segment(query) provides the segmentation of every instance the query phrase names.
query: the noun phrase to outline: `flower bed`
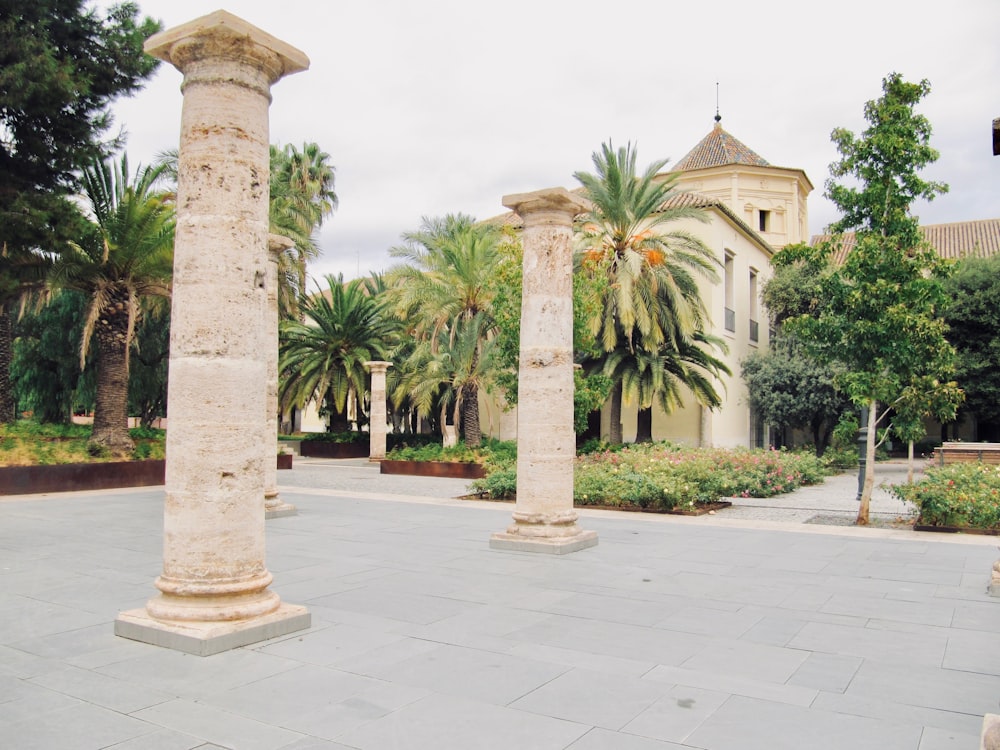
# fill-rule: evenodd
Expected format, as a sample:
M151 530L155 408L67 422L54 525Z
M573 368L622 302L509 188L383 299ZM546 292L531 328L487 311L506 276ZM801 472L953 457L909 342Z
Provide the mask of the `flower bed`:
M86 491L131 487L156 486L164 484L165 461L161 459L123 462L102 462L33 466L16 466L0 468L0 495L36 494L53 492Z
M961 531L996 534L1000 533L1000 466L978 463L958 463L927 468L923 479L911 485L896 485L891 487L891 492L904 501L912 502L917 507L919 515L914 528L918 530L939 531Z
M802 485L821 482L826 473L823 463L812 454L770 450L724 449L698 449L667 443L656 443L608 449L577 457L574 474L574 505L583 506L696 514L706 512L726 497L766 497L791 491ZM473 489L494 499L512 496L517 487L514 467L508 466L474 483Z

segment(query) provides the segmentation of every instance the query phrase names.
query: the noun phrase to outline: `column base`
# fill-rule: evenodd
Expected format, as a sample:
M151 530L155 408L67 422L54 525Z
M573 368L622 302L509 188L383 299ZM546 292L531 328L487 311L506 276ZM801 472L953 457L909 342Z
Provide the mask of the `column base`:
M271 507L265 506L265 518L266 520L270 519L297 515L297 507L291 504L283 502L281 502Z
M277 610L265 615L244 620L202 622L157 620L151 617L144 608L121 612L115 621L114 632L118 636L199 656L207 656L306 629L311 626L311 615L304 606L282 603Z
M497 532L492 535L489 543L491 549L511 551L535 552L560 555L571 553L598 545L598 535L596 531L583 531L571 536L526 536L504 532Z

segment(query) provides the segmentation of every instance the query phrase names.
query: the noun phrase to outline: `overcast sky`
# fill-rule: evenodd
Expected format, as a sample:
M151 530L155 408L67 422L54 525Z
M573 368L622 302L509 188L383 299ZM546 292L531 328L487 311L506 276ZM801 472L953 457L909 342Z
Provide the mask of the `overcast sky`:
M838 215L823 195L829 165L838 155L829 138L835 126L862 132L864 103L881 95L881 79L894 70L910 81L929 79L932 92L917 109L931 120L940 160L922 176L950 184L951 192L913 210L925 224L1000 217L1000 157L991 156L991 122L1000 115L1000 0L844 0L816 5L798 0L687 2L660 0L509 0L487 3L470 0L234 0L221 6L198 0L138 0L141 10L172 28L221 7L305 52L311 68L275 84L270 114L272 144L315 142L332 157L340 206L321 231L322 258L309 267L314 278L342 271L347 279L392 265L387 249L427 217L463 212L480 219L503 213L502 195L557 186L576 187L573 172L591 169L591 154L605 141L636 143L641 166L661 157L676 162L712 129L718 81L722 126L773 165L803 169L816 187L809 200L810 233L817 234ZM147 162L179 141L181 73L164 63L144 90L115 106L116 125L127 129L130 163Z

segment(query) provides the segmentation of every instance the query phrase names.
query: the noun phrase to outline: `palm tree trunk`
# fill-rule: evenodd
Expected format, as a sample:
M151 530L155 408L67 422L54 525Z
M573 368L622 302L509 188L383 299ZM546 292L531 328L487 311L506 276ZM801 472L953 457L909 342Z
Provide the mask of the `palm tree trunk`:
M623 393L623 385L620 379L614 385L611 392L610 405L610 415L609 442L612 444L621 444L623 441L622 424L621 417Z
M652 406L645 408L639 408L637 416L637 430L636 443L648 443L652 442Z
M464 392L462 398L462 414L461 419L465 442L468 447L480 447L482 439L478 397L478 386L470 383L463 387Z
M12 337L10 313L7 304L0 304L0 423L10 423L16 421L16 407L10 375L10 369L12 357Z
M127 312L108 309L101 315L96 333L98 347L97 380L93 429L90 444L98 448L107 450L116 455L129 454L135 449L128 431L128 371Z

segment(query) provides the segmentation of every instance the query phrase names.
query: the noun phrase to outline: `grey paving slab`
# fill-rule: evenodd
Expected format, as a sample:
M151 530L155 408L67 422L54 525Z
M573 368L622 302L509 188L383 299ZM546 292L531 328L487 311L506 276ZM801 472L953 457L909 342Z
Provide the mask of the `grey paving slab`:
M282 747L302 738L302 734L260 721L247 718L197 702L184 699L177 699L136 712L132 716L148 724L199 737L227 748L238 748L242 750L271 750Z
M345 734L339 741L360 750L424 750L431 748L442 750L511 750L562 750L589 731L591 726L452 696L433 695Z
M617 732L613 732L599 728L594 728L567 748L566 750L632 750L687 750L690 746L656 740L646 737Z
M787 643L788 647L827 654L853 656L876 661L906 664L925 664L933 666L940 666L945 655L948 639L946 634L924 631L911 633L825 623L809 622Z
M32 679L31 683L48 689L54 692L107 708L120 713L129 714L144 708L173 699L171 693L137 685L87 669L69 666L57 671L48 672Z
M808 708L738 696L733 696L689 736L688 743L694 746L714 750L824 750L912 750L918 745L922 732L921 728L886 720L880 720L826 712Z
M282 496L299 507L299 516L267 521L268 565L283 600L310 608L312 629L202 659L118 638L112 634L116 612L154 594L162 544L162 488L0 499L0 747L121 748L125 750L264 749L507 748L640 750L865 747L949 750L977 737L983 711L996 711L1000 688L994 636L1000 628L1000 602L984 592L997 540L804 524L818 511L852 512L854 477L712 517L683 518L582 510L581 525L599 532L601 545L570 556L545 556L488 549L489 535L509 523L512 506L458 500L465 484L380 478L371 465L316 464L283 473ZM40 721L47 725L41 740L21 741Z
M930 727L925 727L922 734L918 750L966 750L977 747L980 739L979 733L971 734L950 730L946 730Z
M98 750L141 737L157 729L144 722L120 713L82 702L77 702L69 706L46 713L43 717L35 716L11 723L0 723L0 747L23 750Z
M618 730L631 721L666 693L667 686L638 678L611 675L580 669L573 669L558 676L510 704L510 707L608 729Z
M813 652L788 680L788 684L812 688L827 692L843 692L849 685L861 664L863 659L859 657L817 652Z
M936 708L948 711L981 715L995 711L1000 693L1000 677L975 673L913 665L912 666L866 661L859 669L846 693L854 697L865 698L878 698L892 691L895 702L926 708Z
M806 707L811 705L819 693L817 689L789 684L770 682L731 674L659 665L646 674L646 678L676 685L713 691Z
M671 689L666 696L662 697L623 727L622 733L654 738L661 740L681 743L721 707L729 697L729 693L704 690L687 686L678 686Z

